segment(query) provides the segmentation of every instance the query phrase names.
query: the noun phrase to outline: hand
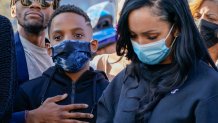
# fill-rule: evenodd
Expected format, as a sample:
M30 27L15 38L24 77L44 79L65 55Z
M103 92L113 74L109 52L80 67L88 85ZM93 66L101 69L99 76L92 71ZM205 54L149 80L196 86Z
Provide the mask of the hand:
M88 123L82 121L74 120L76 117L76 119L81 118L88 118L90 119L94 117L93 114L85 113L70 112L70 111L80 109L84 109L88 107L88 105L84 104L79 104L61 105L57 105L56 102L58 102L66 98L67 96L67 94L63 94L65 95L60 95L46 99L44 103L38 108L34 110L29 111L26 118L26 123Z

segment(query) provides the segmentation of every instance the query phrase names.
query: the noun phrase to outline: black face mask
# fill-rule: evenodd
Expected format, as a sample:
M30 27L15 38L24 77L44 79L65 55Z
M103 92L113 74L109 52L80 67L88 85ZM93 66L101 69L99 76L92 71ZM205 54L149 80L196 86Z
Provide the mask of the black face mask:
M217 43L218 43L218 25L214 23L209 22L205 20L201 20L199 26L200 31L201 35L205 41L208 48L212 47L213 46Z

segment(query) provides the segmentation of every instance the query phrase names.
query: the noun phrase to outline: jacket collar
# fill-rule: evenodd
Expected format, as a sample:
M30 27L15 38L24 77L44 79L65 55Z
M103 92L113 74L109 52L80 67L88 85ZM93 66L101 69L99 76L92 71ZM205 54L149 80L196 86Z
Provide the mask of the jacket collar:
M51 79L52 77L52 81L54 81L61 84L65 86L69 86L72 85L72 81L65 73L65 72L56 66L52 66L54 67L51 67L46 71L42 74L45 76L46 76ZM94 71L93 68L90 67L90 69L84 72L79 78L76 83L76 86L84 86L88 84L92 84L91 80L92 81L97 81L101 79L106 79L106 77L101 73L97 71Z

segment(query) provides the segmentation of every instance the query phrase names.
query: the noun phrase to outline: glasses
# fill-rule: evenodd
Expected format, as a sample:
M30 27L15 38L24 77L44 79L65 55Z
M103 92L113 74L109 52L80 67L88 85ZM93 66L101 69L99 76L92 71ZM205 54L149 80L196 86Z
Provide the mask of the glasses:
M21 4L24 6L29 6L35 1L39 2L42 7L43 8L47 8L51 6L53 6L53 9L56 9L59 5L59 0L15 0L14 4L15 3L18 1L21 1Z

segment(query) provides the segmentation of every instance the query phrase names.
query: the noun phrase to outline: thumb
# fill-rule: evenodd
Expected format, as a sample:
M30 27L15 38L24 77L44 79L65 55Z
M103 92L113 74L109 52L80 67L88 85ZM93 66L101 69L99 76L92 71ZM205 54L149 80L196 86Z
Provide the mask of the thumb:
M44 101L44 105L46 103L53 103L58 102L65 99L68 95L66 94L62 94L64 95L59 95L52 97L48 98Z

